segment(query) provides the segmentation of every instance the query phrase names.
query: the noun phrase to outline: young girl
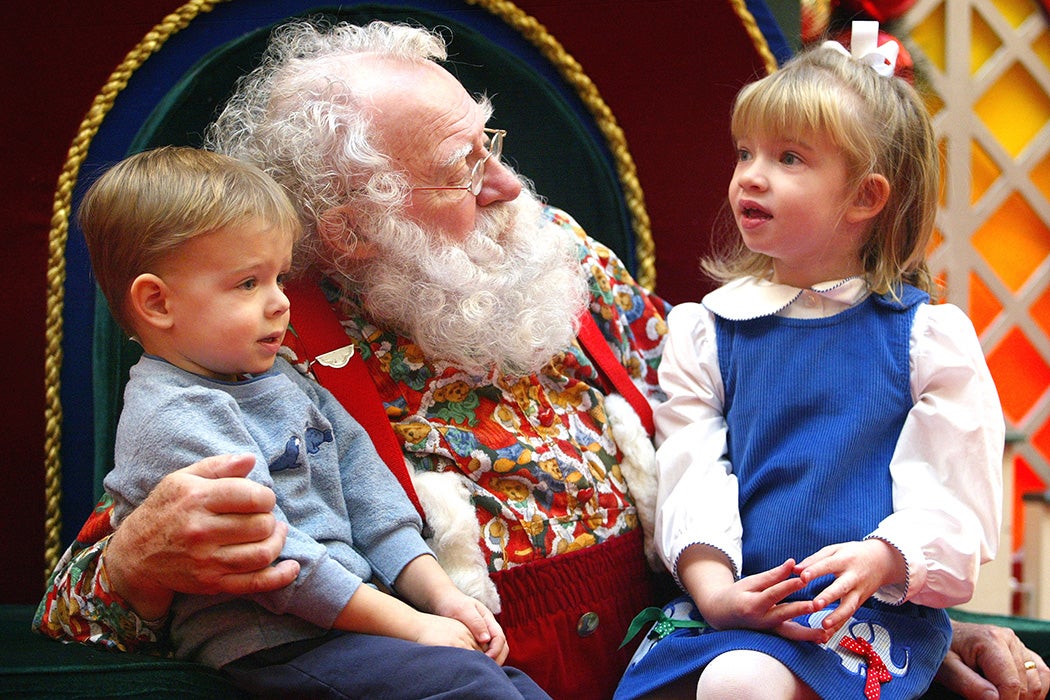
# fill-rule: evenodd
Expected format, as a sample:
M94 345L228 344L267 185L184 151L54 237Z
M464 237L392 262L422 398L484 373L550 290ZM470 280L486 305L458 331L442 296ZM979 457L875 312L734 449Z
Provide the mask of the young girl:
M1005 421L973 327L958 307L928 303L932 285L924 258L934 222L937 193L937 150L928 116L914 90L858 43L874 48L876 23L861 41L854 27L853 58L838 45L810 50L739 93L731 121L738 159L728 196L740 235L735 251L705 267L726 284L696 303L674 308L659 378L669 400L656 409L659 481L656 544L665 562L687 594L647 616L658 621L622 680L616 697L839 698L910 698L924 693L948 649L951 629L944 608L970 599L980 563L995 556L1001 515L1001 463Z

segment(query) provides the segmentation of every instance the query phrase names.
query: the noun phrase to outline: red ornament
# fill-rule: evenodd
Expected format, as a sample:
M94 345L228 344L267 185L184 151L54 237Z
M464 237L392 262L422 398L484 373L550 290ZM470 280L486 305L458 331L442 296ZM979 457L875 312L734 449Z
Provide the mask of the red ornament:
M838 5L853 14L862 13L881 23L898 18L914 5L915 0L838 0Z
M801 0L801 37L803 44L808 44L820 38L827 32L832 9L832 0Z

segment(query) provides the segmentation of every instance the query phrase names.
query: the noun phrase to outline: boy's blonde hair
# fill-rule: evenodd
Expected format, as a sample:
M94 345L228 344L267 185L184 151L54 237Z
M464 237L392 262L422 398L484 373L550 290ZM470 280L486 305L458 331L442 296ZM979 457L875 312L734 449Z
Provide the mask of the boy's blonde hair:
M926 263L926 255L935 220L939 183L939 161L935 137L927 110L916 92L904 79L879 76L872 67L831 49L819 47L804 51L776 72L742 88L736 99L730 124L734 141L746 134L767 134L796 138L809 134L824 134L844 153L847 163L850 190L856 192L871 174L882 174L890 184L889 198L881 212L873 219L870 237L861 250L863 267L873 292L894 294L903 281L931 293L933 285ZM771 258L748 251L738 233L723 255L703 261L704 270L722 282L744 275L768 276L772 269Z
M256 219L291 234L294 242L300 239L302 228L295 209L283 188L258 168L227 156L194 148L166 146L133 155L116 164L93 183L84 196L78 212L79 223L85 237L95 277L117 322L130 335L136 333L125 303L132 283L139 274L152 272L164 257L192 238Z

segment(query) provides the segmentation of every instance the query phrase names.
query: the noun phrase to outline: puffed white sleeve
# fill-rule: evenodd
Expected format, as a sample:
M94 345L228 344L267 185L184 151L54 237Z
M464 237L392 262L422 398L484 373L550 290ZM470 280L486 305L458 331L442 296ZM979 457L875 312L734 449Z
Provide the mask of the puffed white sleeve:
M668 334L659 370L659 381L668 398L654 410L657 450L658 487L655 538L660 557L677 578L677 559L686 548L695 544L707 544L725 553L732 563L735 576L740 573L742 527L739 513L737 480L727 459L727 429L723 414L724 390L717 360L714 318L710 311L695 302L676 306L668 316Z
M908 568L904 585L883 587L875 596L887 603L908 601L934 607L947 607L968 601L974 592L979 565L994 558L998 547L1002 513L1002 461L1006 428L999 398L972 323L959 308L949 304L927 305L918 306L911 337L911 386L915 402L906 419L890 465L894 512L869 536L885 540L902 552Z

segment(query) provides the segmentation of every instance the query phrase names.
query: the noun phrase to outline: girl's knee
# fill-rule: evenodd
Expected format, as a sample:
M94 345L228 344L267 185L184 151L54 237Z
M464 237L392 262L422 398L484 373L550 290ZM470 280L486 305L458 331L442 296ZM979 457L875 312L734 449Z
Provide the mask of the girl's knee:
M785 698L800 700L815 697L810 689L787 667L775 658L760 652L749 650L735 650L719 655L704 668L698 683L696 696L698 700Z

